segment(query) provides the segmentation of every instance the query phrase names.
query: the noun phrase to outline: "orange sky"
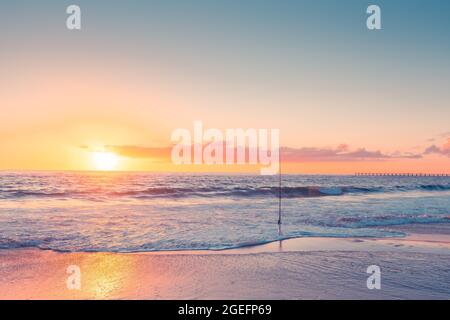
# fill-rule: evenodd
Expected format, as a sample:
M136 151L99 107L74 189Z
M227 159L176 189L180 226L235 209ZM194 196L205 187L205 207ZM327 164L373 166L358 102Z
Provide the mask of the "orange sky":
M290 157L283 166L284 171L302 173L353 173L358 171L417 172L449 172L450 107L448 53L440 41L422 41L437 37L432 28L421 27L421 33L408 32L408 38L394 30L373 34L342 22L330 21L313 8L297 12L302 18L283 13L283 23L267 25L258 12L246 7L254 16L236 16L232 6L216 11L209 7L193 7L183 14L183 24L164 17L167 12L164 4L149 10L138 26L115 15L124 12L118 7L106 15L93 3L86 3L83 8L91 19L81 31L68 32L53 4L46 4L48 10L37 10L32 4L19 10L31 20L26 25L7 11L19 12L13 2L0 12L0 19L9 25L1 30L2 48L0 55L0 170L95 170L91 152L108 148L132 147L145 149L148 155L139 157L121 152L116 170L171 171L246 171L257 172L258 168L238 167L175 166L151 154L153 148L171 148L170 134L177 128L192 130L193 121L202 120L206 128L280 129L280 145L289 149ZM215 14L231 15L237 28L231 28L228 19L211 19ZM319 22L325 27L318 30L307 27Z
M295 149L301 153L297 164L293 159L283 166L285 172L310 173L353 173L357 171L396 172L424 172L437 173L450 171L450 160L448 152L448 133L431 133L426 136L422 133L409 136L408 123L394 123L384 129L378 126L363 128L355 124L357 117L348 119L342 124L331 125L328 118L316 114L318 108L304 109L304 113L297 120L282 112L276 119L263 108L273 108L270 101L261 102L261 110L257 106L260 100L249 102L254 108L242 113L227 109L225 102L205 95L201 98L190 93L176 94L156 85L148 86L132 78L124 82L99 77L97 72L84 70L84 76L39 70L29 70L9 79L10 92L2 92L2 104L7 116L0 120L2 124L0 131L0 170L94 170L91 152L109 146L131 146L145 148L168 148L173 144L170 140L171 132L177 128L192 130L194 115L205 120L205 129L216 126L221 130L228 128L280 128L281 146ZM138 157L122 154L116 170L161 171L183 171L256 172L257 168L245 166L175 166L166 160L161 164L161 159L149 157ZM334 159L333 153L342 145L348 145L346 152L354 152L361 148L371 153L380 152L382 157L374 159ZM201 104L215 106L204 112L187 106ZM301 150L313 147L315 151L304 159ZM241 99L228 97L227 103L243 103ZM316 158L315 152L328 152L332 155ZM434 145L438 150L425 154L426 149ZM416 155L418 159L409 159L407 155ZM340 103L337 99L332 105L336 106ZM290 103L304 105L302 101Z

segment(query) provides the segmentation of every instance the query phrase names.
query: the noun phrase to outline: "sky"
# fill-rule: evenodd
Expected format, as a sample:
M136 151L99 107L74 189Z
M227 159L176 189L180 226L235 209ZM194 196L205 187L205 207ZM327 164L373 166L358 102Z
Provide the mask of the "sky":
M0 170L95 170L93 154L101 150L114 153L119 159L116 169L148 171L225 171L222 167L173 166L167 156L172 144L171 133L178 128L192 130L194 121L201 120L206 128L256 128L279 129L283 168L290 173L353 173L358 171L450 173L450 2L409 0L381 1L220 0L102 1L30 1L0 1ZM382 30L368 30L366 9L371 3L381 7ZM81 30L68 30L66 9L71 3L81 7ZM226 170L247 171L253 168L242 166Z

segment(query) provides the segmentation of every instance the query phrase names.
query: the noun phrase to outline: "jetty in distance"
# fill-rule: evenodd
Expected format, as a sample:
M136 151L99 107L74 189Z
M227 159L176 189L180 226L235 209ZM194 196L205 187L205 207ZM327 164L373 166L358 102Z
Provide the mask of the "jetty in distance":
M406 177L450 177L450 174L446 173L442 173L438 174L434 173L433 174L425 173L372 173L362 172L358 172L354 174L356 175L354 176L385 176Z

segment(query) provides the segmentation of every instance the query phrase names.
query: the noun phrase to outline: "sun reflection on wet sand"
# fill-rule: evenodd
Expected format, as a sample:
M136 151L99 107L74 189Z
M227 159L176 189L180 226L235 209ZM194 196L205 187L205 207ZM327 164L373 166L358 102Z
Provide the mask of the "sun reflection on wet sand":
M4 252L0 255L0 272L2 276L2 284L0 288L0 297L6 299L12 298L19 299L111 299L118 298L138 282L136 278L136 266L137 260L125 255L119 255L107 253L59 253L51 251L29 250L16 250L14 253ZM75 266L79 267L81 278L81 289L70 289L67 285L67 281L70 276L67 272L68 266ZM20 277L11 277L13 273L20 274ZM9 272L10 267L15 269L14 273ZM8 253L8 258L2 256Z
M121 290L129 284L130 275L133 275L134 267L133 260L118 255L104 254L99 254L95 255L88 255L84 262L87 266L82 269L82 290L86 295L91 297L94 299L105 299L112 298L119 295Z

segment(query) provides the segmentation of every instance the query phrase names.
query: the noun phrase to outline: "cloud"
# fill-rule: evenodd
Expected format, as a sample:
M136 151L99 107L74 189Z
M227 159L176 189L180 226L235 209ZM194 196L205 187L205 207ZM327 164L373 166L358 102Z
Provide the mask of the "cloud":
M442 140L443 139L445 140L450 139L450 131L446 131L448 132L442 132L434 136L429 138L430 139L426 139L426 142L431 143L435 143Z
M105 150L108 151L113 152L117 154L125 157L136 158L146 158L144 159L152 158L161 160L164 159L170 159L171 151L171 147L147 147L124 145L126 146L105 146Z
M417 159L422 158L422 154L403 153L397 152L393 154L386 154L379 151L370 151L364 148L360 148L350 152L348 145L340 145L336 148L293 148L285 147L281 148L281 153L282 161L291 162L328 162L351 161L381 161L391 159Z
M450 139L449 137L446 143L445 143L440 147L433 145L429 146L424 152L424 154L437 154L445 156L450 157Z
M384 153L380 151L371 151L364 148L360 148L353 150L346 144L341 144L334 148L324 148L306 147L302 148L280 147L280 154L282 162L341 162L382 161L396 159L418 159L422 158L422 154L406 153L397 152L390 154ZM121 156L138 159L150 159L154 161L165 161L170 162L172 146L162 147L148 147L128 145L114 146L116 145L108 145L104 147L105 151L113 152ZM84 149L91 150L88 146L80 146ZM429 152L436 152L436 149L430 149ZM248 147L245 152L248 153Z

